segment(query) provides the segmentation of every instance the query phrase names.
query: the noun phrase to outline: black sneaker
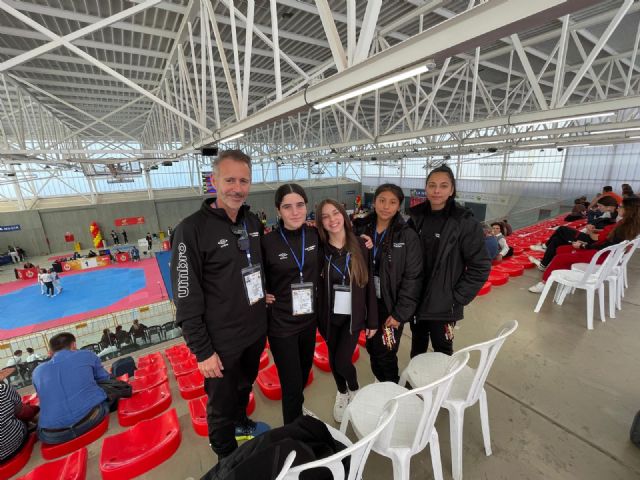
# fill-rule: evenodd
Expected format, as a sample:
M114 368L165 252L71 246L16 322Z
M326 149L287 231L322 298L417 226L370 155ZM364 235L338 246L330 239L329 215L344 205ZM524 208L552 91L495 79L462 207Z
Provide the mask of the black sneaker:
M263 422L255 422L248 418L246 418L236 424L235 429L235 437L237 441L250 440L270 430L271 428L269 425Z

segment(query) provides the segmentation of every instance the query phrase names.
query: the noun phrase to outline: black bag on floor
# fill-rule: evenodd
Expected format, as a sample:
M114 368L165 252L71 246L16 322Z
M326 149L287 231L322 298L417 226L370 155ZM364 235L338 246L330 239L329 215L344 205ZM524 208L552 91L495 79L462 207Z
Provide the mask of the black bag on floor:
M127 356L117 360L113 363L112 368L112 374L114 377L118 377L126 373L131 377L133 377L135 373L136 369L136 365L134 360L131 356Z
M346 448L334 440L324 423L310 416L301 416L294 422L285 426L273 429L243 444L230 455L224 458L208 472L200 480L245 480L250 478L254 480L274 480L278 475L289 453L295 450L296 454L293 466L299 465L328 457ZM333 476L327 468L304 471L300 480L331 480ZM347 476L349 469L349 462L347 458L343 462Z
M640 447L640 410L635 416L634 420L631 427L630 436L631 442L635 444L638 447Z

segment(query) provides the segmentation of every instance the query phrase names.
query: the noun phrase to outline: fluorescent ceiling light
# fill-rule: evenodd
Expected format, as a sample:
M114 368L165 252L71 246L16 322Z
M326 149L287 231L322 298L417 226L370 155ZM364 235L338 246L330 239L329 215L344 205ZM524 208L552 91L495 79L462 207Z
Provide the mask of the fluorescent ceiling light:
M412 77L422 73L425 73L429 70L426 64L397 74L355 89L343 94L336 96L324 101L313 104L313 108L319 110L328 106L336 104L341 102L384 87L392 84Z
M596 148L607 147L614 146L614 144L603 144L599 145L589 145L584 148Z
M243 137L244 135L244 133L237 133L239 134L232 135L218 141L220 143L225 143L232 140Z
M630 131L635 131L640 130L640 127L633 127L629 128L621 128L605 130L595 131L588 132L592 135L604 134L609 133L620 133Z
M597 118L607 117L615 115L615 112L605 112L607 113L594 114L577 116L560 118L558 119L538 122L530 123L518 124L512 125L518 127L526 127L533 126L546 125L577 120Z
M471 142L463 142L463 146L470 146L483 145L498 144L505 143L509 140L504 139L506 140L489 141Z

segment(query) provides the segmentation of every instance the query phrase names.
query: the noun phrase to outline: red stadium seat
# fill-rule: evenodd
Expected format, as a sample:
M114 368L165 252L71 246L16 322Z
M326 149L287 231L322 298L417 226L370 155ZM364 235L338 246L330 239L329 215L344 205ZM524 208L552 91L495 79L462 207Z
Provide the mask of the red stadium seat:
M25 404L33 406L39 406L39 398L36 392L31 394L22 396L22 403Z
M493 268L492 270L499 271L505 273L507 273L510 277L514 277L523 275L524 269L522 265L515 262L505 261L500 265Z
M14 457L7 461L0 464L0 478L4 479L8 479L17 473L26 465L30 458L37 438L35 433L31 433L26 444Z
M138 378L161 372L167 373L167 368L164 363L160 364L156 363L154 364L148 364L144 367L140 367L136 369L135 373L135 377Z
M97 426L80 436L68 442L60 444L42 444L41 449L42 457L48 460L56 459L74 452L90 444L102 436L107 431L109 424L109 414Z
M168 383L165 382L158 386L135 394L128 398L124 398L119 401L118 408L118 419L121 426L130 426L134 425L140 421L151 418L159 414L168 408L171 404L172 399Z
M194 358L190 358L182 363L173 364L173 369L174 375L177 377L184 375L189 374L198 369L198 363Z
M266 397L272 400L280 400L282 396L281 386L276 366L275 363L269 367L260 371L258 374L257 381L259 388Z
M331 370L328 357L328 348L326 342L322 342L316 346L314 353L313 361L316 366L322 370L326 372L330 372ZM352 356L352 363L354 363L358 360L360 355L359 347L357 344ZM361 334L364 334L364 330Z
M512 257L511 261L515 262L521 265L526 269L536 268L535 267L535 265L530 261L526 255L522 255L520 256L516 256Z
M143 474L159 465L171 457L177 450L181 442L181 434L179 422L174 408L156 417L142 421L124 432L104 438L100 459L100 469L103 480L117 480L130 479Z
M198 369L189 374L178 377L177 381L181 397L186 400L196 398L205 395L204 384L204 377Z
M40 465L24 476L21 477L17 480L85 480L87 468L87 449L83 447L70 455L58 460Z
M530 250L525 253L529 256L531 256L538 259L542 259L543 258L545 254L544 252Z
M498 286L506 284L509 280L509 276L507 273L498 271L494 269L492 269L489 275L488 280L493 286Z
M137 366L139 368L146 368L151 365L156 365L160 364L164 365L164 360L160 352L156 352L141 357L138 359Z
M486 281L483 286L478 293L477 296L481 296L485 295L490 292L492 287L492 283L490 281Z
M160 371L146 376L140 377L134 377L129 380L129 382L132 387L134 394L157 386L168 381L167 372Z
M515 255L519 255L523 253L524 252L524 248L522 246L516 245L514 245L512 246L513 250L513 254Z
M265 349L262 353L260 357L259 370L261 370L265 368L269 365L269 358L268 351Z
M207 414L206 416L207 396L203 396L191 400L188 402L190 415L193 428L198 435L207 437L208 435ZM256 404L253 392L251 392L249 398L249 402L246 410L247 416L251 416L255 409Z

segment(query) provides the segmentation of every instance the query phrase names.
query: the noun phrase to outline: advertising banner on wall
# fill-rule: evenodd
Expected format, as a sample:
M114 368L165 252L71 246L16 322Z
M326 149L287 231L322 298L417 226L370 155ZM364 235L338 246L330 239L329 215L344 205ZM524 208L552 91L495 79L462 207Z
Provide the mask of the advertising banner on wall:
M214 184L213 186L212 177L212 172L202 172L201 174L202 178L202 182L203 194L212 194L216 193L216 190Z
M410 207L424 203L426 200L426 191L423 189L410 189Z
M143 216L139 216L141 217L133 217L121 218L115 219L115 226L122 226L135 225L144 224L145 220Z
M4 226L0 225L0 232L4 232L15 231L21 230L21 226L19 224L17 225L8 225Z
M104 266L107 266L111 264L110 257L107 255L88 258L84 258L76 260L67 261L62 263L62 267L63 271L72 271L88 269Z

